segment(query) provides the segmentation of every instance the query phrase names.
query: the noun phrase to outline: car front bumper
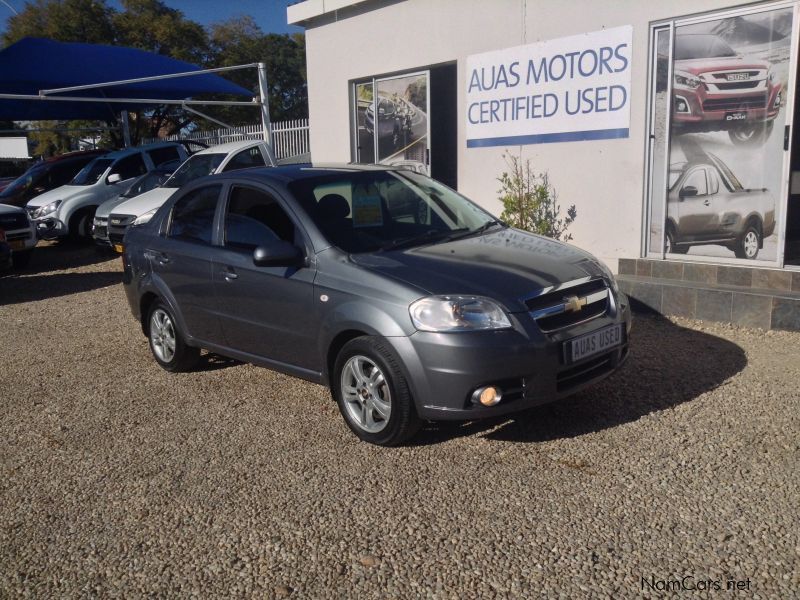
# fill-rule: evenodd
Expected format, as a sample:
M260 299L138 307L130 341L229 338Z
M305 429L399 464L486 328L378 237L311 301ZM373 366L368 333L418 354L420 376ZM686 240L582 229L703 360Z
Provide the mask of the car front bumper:
M725 94L708 92L701 87L696 89L678 88L674 90L673 124L677 127L704 129L727 129L744 125L754 122L763 122L775 119L780 110L781 103L780 86L774 85L767 90L751 93ZM737 114L745 118L740 120L732 118Z
M53 217L47 217L32 221L35 227L38 238L46 240L51 240L68 235L67 234L67 225L62 221Z
M431 420L465 420L504 415L563 398L602 380L617 370L627 358L631 316L627 300L621 292L617 296L619 304L615 311L579 324L551 333L543 333L528 314L516 314L514 328L507 330L450 334L418 332L406 338L389 338L404 364L420 418ZM610 325L620 325L622 329L621 344L571 364L565 359L564 343ZM478 388L491 385L502 389L502 400L494 406L488 407L471 402L472 393Z

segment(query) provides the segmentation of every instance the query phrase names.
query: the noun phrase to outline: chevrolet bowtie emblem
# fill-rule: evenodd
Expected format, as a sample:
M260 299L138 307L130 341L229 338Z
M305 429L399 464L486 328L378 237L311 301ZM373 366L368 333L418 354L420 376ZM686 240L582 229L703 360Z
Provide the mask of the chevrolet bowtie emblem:
M587 303L586 297L580 298L576 296L564 297L564 308L566 312L577 312L581 310Z

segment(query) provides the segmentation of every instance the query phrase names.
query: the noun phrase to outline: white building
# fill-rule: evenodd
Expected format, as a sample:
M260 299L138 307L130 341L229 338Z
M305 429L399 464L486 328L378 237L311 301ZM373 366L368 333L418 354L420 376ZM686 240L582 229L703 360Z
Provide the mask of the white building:
M614 0L306 0L288 8L288 21L306 27L312 157L315 161L404 163L423 168L499 216L498 177L507 169L504 152L530 159L535 171L547 172L564 208L575 203L578 217L570 229L575 243L618 269L631 294L662 312L771 327L800 327L800 197L790 187L791 170L800 170L800 136L792 136L797 65L798 1L735 4L735 0Z

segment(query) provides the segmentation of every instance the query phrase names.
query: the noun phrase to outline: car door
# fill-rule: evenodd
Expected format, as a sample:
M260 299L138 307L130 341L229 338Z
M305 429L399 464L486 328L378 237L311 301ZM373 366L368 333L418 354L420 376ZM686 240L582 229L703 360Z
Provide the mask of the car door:
M688 171L678 190L678 200L677 204L679 213L679 237L696 239L707 235L710 228L710 221L713 210L708 195L708 187L706 177L706 170L702 167L696 167Z
M212 272L213 234L218 219L217 210L222 188L221 183L195 188L181 196L173 205L165 234L154 238L145 252L152 265L153 274L167 286L175 301L188 333L197 339L214 344L225 345L221 331L213 287Z
M214 286L220 311L220 321L230 348L282 363L311 370L320 370L316 354L318 325L313 304L313 283L315 271L312 267L259 267L254 264L253 255L255 248L276 240L283 240L308 250L305 235L272 192L251 185L235 184L229 188L223 213L222 246L215 253L213 269Z

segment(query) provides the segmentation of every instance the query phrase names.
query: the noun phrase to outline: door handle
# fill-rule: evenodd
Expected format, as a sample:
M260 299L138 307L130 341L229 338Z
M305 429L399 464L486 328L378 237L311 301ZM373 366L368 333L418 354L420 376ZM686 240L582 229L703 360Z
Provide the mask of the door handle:
M145 251L144 255L147 259L156 261L158 264L163 265L170 263L170 258L165 254L161 252L153 251Z
M704 201L704 205L706 206L710 206L710 202L708 199Z
M237 274L231 269L229 268L223 271L223 276L225 280L230 282L236 279L238 279L238 274Z

